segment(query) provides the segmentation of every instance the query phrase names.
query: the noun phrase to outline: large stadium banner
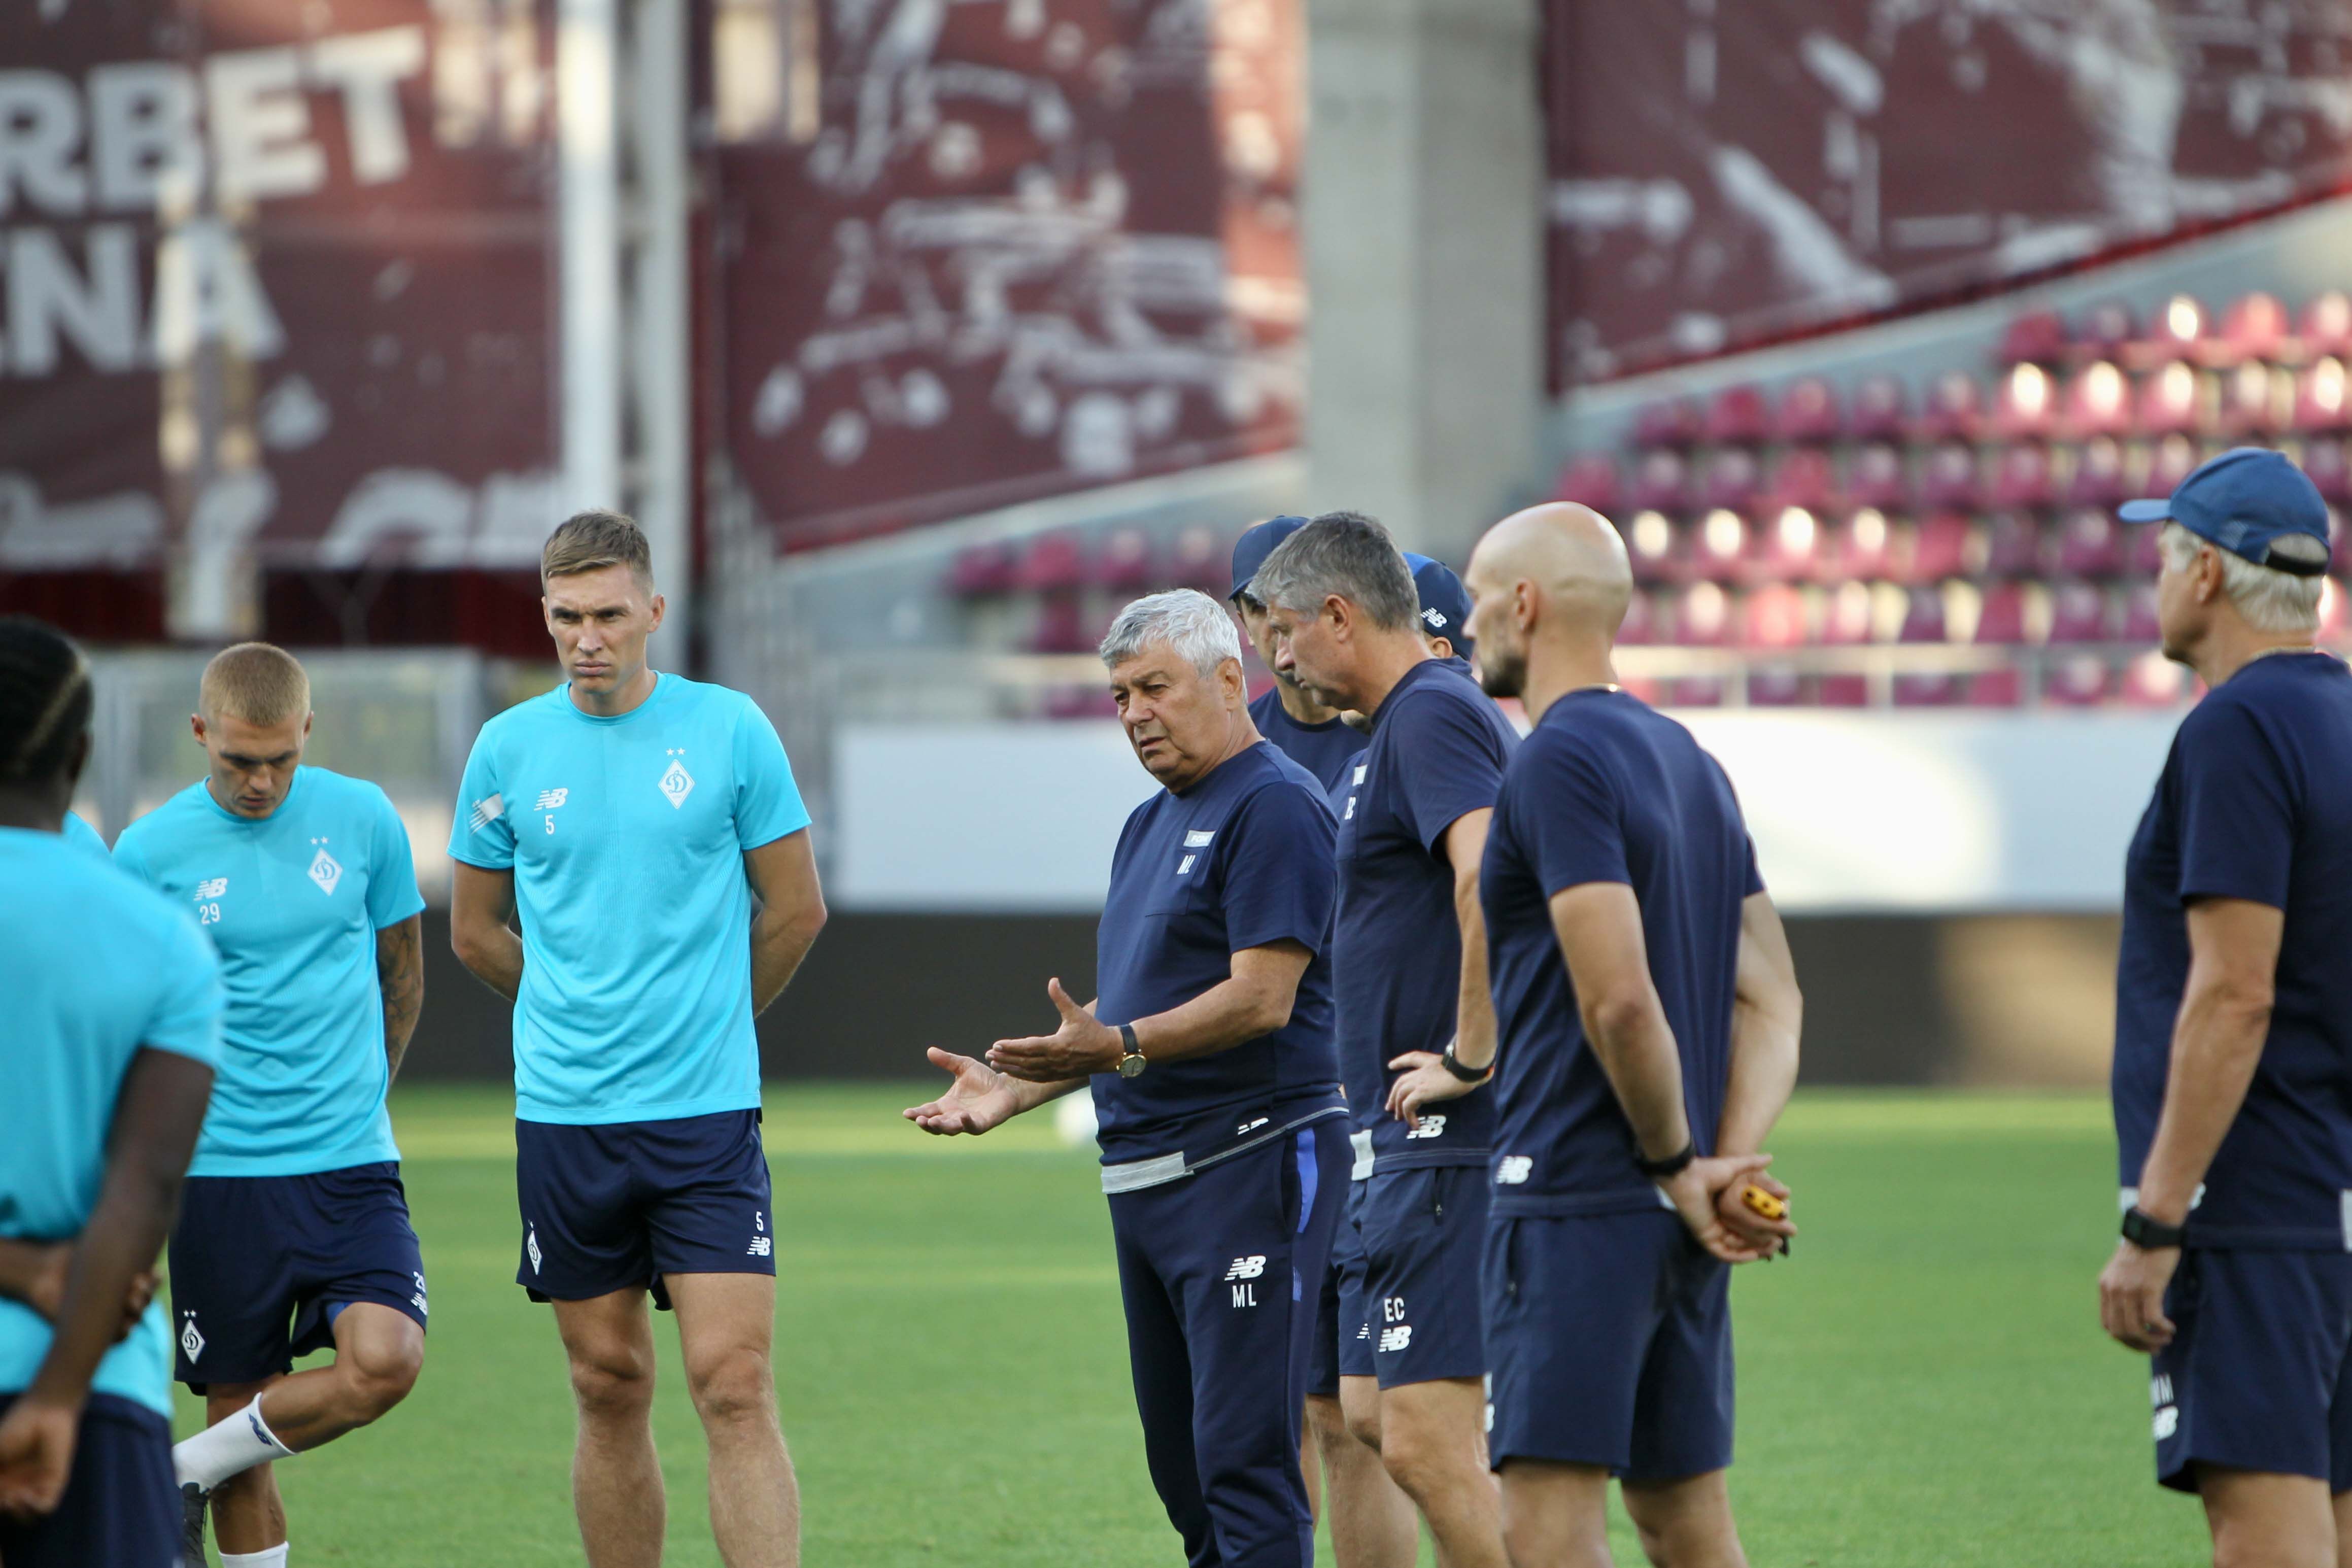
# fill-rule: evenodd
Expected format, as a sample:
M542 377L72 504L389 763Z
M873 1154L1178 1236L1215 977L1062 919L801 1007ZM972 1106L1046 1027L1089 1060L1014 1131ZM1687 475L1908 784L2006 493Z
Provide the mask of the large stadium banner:
M2352 179L2352 21L2342 5L2307 0L1546 0L1546 94L1549 142L1551 376L1555 388L1940 298L2281 205Z
M536 560L552 468L550 0L24 0L9 5L0 58L0 571L170 563L175 573L231 573L231 563L493 564Z
M758 517L798 548L1294 444L1302 423L1304 305L1297 211L1304 53L1297 0L716 0L713 90L720 207L716 367L732 467Z

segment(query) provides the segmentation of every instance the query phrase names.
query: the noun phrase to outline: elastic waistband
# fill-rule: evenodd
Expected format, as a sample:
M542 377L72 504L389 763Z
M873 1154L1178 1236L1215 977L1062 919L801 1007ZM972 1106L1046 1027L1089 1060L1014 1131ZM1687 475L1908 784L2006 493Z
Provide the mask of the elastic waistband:
M1168 1184L1283 1137L1310 1123L1347 1114L1345 1104L1318 1108L1280 1125L1257 1129L1248 1137L1194 1159L1183 1152L1145 1160L1101 1166L1102 1193L1110 1195Z

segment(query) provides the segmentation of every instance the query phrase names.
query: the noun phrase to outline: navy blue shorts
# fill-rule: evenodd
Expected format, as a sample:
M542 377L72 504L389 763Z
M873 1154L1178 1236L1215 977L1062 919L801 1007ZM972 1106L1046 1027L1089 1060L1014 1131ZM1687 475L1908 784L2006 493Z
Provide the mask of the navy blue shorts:
M1381 1388L1446 1379L1484 1377L1489 1370L1485 1347L1482 1269L1493 1185L1485 1165L1380 1170L1368 1179L1362 1241L1366 1258L1365 1304L1369 1310L1374 1367Z
M747 1109L672 1120L589 1125L517 1121L517 1180L522 1238L517 1281L537 1301L590 1300L633 1288L648 1289L657 1308L669 1309L665 1276L700 1273L775 1274L770 1174L761 1142L760 1111Z
M1127 1323L1133 1380L1151 1479L1192 1564L1233 1568L1312 1568L1314 1526L1305 1496L1299 1453L1304 1400L1320 1285L1351 1162L1343 1121L1335 1118L1304 1127L1162 1184L1120 1193L1108 1199Z
M2197 1464L2320 1479L2334 1494L2352 1490L2352 1254L2194 1248L2186 1252L2166 1298L2166 1312L2177 1328L2173 1341L2151 1360L2158 1481L2168 1488L2198 1490Z
M1573 1217L1495 1216L1486 1258L1487 1344L1493 1368L1490 1462L1497 1468L1515 1458L1602 1467L1634 1481L1665 1481L1724 1469L1733 1458L1734 1366L1727 1295L1729 1268L1704 1251L1673 1213L1663 1209Z
M100 1394L89 1398L80 1422L72 1468L58 1510L30 1524L0 1517L0 1564L18 1568L178 1568L181 1507L173 1465L171 1430L165 1417L131 1400ZM0 1394L0 1415L4 1415L16 1396Z
M363 1301L391 1307L425 1327L428 1312L425 1269L396 1163L381 1163L302 1175L189 1177L169 1245L169 1279L175 1340L175 1378L201 1395L212 1385L257 1383L289 1372L294 1358L332 1345L332 1321L344 1306Z
M1307 1392L1322 1397L1337 1397L1340 1377L1376 1375L1365 1289L1365 1258L1360 1226L1368 1180L1351 1180L1335 1229L1318 1305Z

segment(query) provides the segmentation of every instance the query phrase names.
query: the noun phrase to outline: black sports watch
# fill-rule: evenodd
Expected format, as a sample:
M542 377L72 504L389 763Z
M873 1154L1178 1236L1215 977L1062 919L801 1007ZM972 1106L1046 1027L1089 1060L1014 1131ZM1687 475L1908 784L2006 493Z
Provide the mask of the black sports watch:
M1695 1138L1675 1153L1660 1160L1637 1158L1637 1167L1643 1175L1654 1182L1670 1179L1687 1168L1696 1159Z
M2136 1205L2126 1209L2123 1215L2120 1228L2122 1237L2134 1245L2150 1250L2181 1247L2185 1236L2185 1226L2168 1225L2148 1215Z
M1136 1033L1131 1024L1123 1024L1118 1026L1121 1039L1123 1054L1117 1065L1117 1070L1122 1078L1133 1079L1142 1071L1147 1064L1147 1059L1140 1050Z
M1495 1075L1495 1065L1491 1063L1484 1068L1473 1068L1461 1061L1456 1052L1456 1042L1449 1041L1441 1053L1440 1063L1457 1080L1475 1086L1485 1083Z

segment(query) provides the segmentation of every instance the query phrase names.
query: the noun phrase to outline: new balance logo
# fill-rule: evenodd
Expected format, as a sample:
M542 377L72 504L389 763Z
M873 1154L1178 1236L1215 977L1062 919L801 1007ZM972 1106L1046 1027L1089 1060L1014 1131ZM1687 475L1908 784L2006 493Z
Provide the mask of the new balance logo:
M503 816L505 808L501 794L495 793L474 803L468 816L469 831L478 833L489 824Z
M753 1237L746 1250L749 1257L770 1258L772 1254L772 1238L765 1236L761 1236Z
M2152 1405L2158 1406L2171 1404L2175 1398L2172 1381L2168 1375L2158 1375L2152 1379L2151 1389Z
M227 878L217 878L198 882L194 889L194 898L199 900L217 899L225 895L228 883Z
M1448 618L1444 613L1433 607L1423 609L1421 613L1421 618L1433 629L1441 631L1449 624Z
M1263 1276L1267 1259L1264 1255L1253 1255L1234 1259L1224 1278L1227 1282L1237 1280L1255 1279Z
M1530 1179L1532 1168L1532 1158L1528 1156L1504 1156L1496 1163L1494 1179L1497 1184L1522 1184Z
M552 810L563 806L568 797L568 787L560 787L542 791L539 795L534 809L543 812Z
M1237 1129L1236 1136L1245 1135L1258 1128L1266 1125L1270 1119L1262 1117L1243 1123Z
M1447 1120L1445 1116L1423 1114L1417 1128L1408 1131L1406 1136L1408 1140L1440 1138L1444 1133Z
M1400 1352L1409 1348L1413 1328L1409 1324L1402 1324L1382 1330L1375 1347L1377 1352Z
M425 1278L419 1272L412 1271L412 1278L415 1288L411 1299L411 1304L415 1306L420 1314L430 1315Z

